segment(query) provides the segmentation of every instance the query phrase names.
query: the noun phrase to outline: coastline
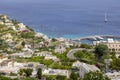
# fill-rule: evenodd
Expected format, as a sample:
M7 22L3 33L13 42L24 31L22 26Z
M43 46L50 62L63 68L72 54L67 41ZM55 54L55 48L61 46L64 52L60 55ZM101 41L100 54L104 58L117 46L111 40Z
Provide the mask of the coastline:
M38 33L41 34L42 36L45 36L49 38L64 38L64 39L80 40L81 39L81 40L84 40L84 37L85 39L91 38L91 37L99 36L99 37L103 37L103 38L120 38L120 36L117 35L109 35L109 34L101 35L101 34L100 35L96 35L96 34L87 34L87 33L86 34L78 34L76 33L76 34L64 34L64 35L61 35L61 36L53 32L52 34L43 32L40 29L37 28L37 26L34 25L30 26L30 24L25 23L25 21L17 20L16 18L15 20L16 20L23 23L25 26L28 26L29 28L33 29L35 33ZM10 16L11 19L14 19ZM10 15L4 14L8 16ZM54 34L52 35L52 34ZM35 26L35 27L34 26ZM44 27L44 26L43 26Z

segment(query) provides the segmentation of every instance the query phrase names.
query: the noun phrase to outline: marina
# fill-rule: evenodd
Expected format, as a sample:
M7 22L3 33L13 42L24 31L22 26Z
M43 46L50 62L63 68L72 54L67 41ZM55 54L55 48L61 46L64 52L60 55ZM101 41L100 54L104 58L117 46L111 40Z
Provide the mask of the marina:
M110 38L111 39L115 40L120 41L120 36L108 35L96 35L94 36L83 37L79 38L73 39L73 41L77 41L81 43L92 44L93 44L94 41L105 41Z

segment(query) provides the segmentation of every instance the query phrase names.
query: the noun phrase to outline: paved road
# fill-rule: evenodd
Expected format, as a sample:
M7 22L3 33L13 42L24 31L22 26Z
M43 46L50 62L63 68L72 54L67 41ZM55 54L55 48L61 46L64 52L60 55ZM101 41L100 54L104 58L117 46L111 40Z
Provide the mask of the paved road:
M68 58L73 60L77 58L74 56L75 51L76 52L82 50L93 51L93 49L89 49L81 48L75 48L77 49L73 49L68 52L67 56Z

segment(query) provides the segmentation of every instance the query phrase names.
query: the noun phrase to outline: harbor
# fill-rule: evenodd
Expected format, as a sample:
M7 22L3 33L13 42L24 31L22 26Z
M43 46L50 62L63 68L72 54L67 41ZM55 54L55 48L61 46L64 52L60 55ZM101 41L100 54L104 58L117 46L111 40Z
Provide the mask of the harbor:
M120 36L108 35L94 35L96 36L92 36L82 37L74 39L73 40L73 41L77 41L81 43L92 44L93 44L94 41L105 41L110 38L114 40L120 41L118 40L120 40Z

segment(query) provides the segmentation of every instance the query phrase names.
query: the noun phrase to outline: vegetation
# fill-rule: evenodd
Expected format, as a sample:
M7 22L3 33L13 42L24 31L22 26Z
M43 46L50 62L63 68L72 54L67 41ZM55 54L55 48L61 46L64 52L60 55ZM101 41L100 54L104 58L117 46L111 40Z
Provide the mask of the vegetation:
M56 76L54 75L48 75L50 76L45 76L46 78L46 80L55 80L56 78Z
M50 65L51 68L58 69L58 68L61 69L71 69L72 64L74 61L75 60L71 60L67 57L67 53L68 53L70 49L69 48L66 50L67 51L61 54L52 52L54 53L52 54L56 56L61 60L60 63L54 63Z
M40 60L40 63L43 64L47 65L48 66L52 64L53 62L53 60Z
M95 52L98 59L102 59L100 58L102 57L108 53L109 53L109 50L107 46L102 44L99 45L95 47Z
M120 69L120 58L114 58L112 62L110 64L110 68L113 70L115 70L119 71Z
M34 32L25 31L21 33L21 37L24 38L34 38Z
M103 73L102 73L98 71L94 72L90 72L85 74L83 80L110 80L107 76L103 76Z
M67 52L61 53L63 54L55 53L53 51L53 55L57 56L60 60L61 58L61 62L69 62L71 60L67 57L67 53L68 53L70 49L69 48L65 51Z
M58 76L48 75L50 76L46 76L46 80L66 80L66 77L64 76L56 75Z
M95 64L96 63L95 58L95 57L94 53L84 50L83 51L79 51L74 54L74 56L78 59L83 62L86 62L91 64Z
M20 80L39 80L39 79L32 77L24 77Z
M66 76L62 76L58 75L56 78L56 80L66 80Z
M81 44L80 48L81 47L82 48L91 49L93 47L91 45L85 44Z
M78 80L78 77L76 73L72 72L70 76L70 80Z
M42 71L40 67L37 72L37 78L40 79L41 79L42 75Z
M16 79L12 79L7 77L0 76L0 80L14 80Z
M67 70L71 69L71 66L67 66L59 63L53 63L48 67L55 69L69 69Z
M26 58L17 57L15 60L19 62L39 62L45 58L43 57L38 57L40 56L36 57L32 56L34 57Z
M19 74L22 75L27 76L25 77L30 77L31 74L32 76L32 72L33 70L29 68L25 69L20 69Z

